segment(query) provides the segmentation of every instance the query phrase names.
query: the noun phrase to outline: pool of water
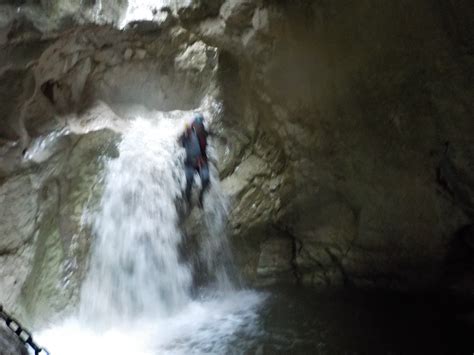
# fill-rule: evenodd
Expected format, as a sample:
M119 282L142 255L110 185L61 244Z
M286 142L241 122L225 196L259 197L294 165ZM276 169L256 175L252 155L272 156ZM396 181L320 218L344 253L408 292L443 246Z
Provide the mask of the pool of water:
M251 335L243 333L242 337L232 343L229 349L230 353L261 354L474 354L474 330L460 320L456 320L447 308L443 307L439 301L420 296L416 298L394 294L380 293L366 293L353 291L341 293L325 292L318 292L310 288L290 286L272 288L264 290L267 295L266 301L259 311L258 332Z

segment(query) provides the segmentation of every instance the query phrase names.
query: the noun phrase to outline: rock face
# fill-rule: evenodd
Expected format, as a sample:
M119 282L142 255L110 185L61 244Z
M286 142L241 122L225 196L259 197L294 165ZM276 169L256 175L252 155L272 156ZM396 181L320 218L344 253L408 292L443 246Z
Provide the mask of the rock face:
M472 2L463 0L448 1L420 0L347 2L343 1L305 1L279 2L238 0L214 1L179 1L155 12L160 21L133 21L122 32L104 22L118 26L123 16L122 5L104 1L103 14L98 17L94 5L79 8L74 1L27 3L18 13L12 10L12 2L0 3L0 125L0 231L5 235L0 242L0 290L8 289L1 299L36 319L74 303L87 258L91 234L80 225L84 210L100 193L101 155L114 155L114 144L128 124L119 107L137 104L160 110L194 109L210 95L222 103L223 110L210 145L216 151L223 188L232 201L230 230L239 268L249 281L254 283L301 282L322 286L360 285L413 290L440 286L472 293L472 254L460 251L473 245L471 228L474 223L474 103L474 40ZM49 150L36 149L47 139Z
M430 287L438 283L448 262L449 246L461 228L472 223L473 156L471 149L474 129L472 95L473 58L472 21L463 14L473 6L464 2L453 2L443 5L430 1L368 2L349 5L343 1L327 2L297 1L289 4L241 1L225 1L217 15L185 23L200 39L221 49L222 81L226 112L223 121L235 153L226 166L224 183L235 201L232 219L236 248L247 271L255 278L267 278L269 270L286 269L290 264L296 278L304 282L327 285L353 284L408 289ZM282 256L282 237L290 241L292 247ZM242 248L243 240L251 244Z
M2 235L0 243L0 302L21 318L36 324L53 321L56 316L70 310L76 303L80 284L86 270L92 236L87 219L96 206L101 194L102 171L105 159L116 156L116 145L120 139L120 133L128 127L128 117L122 107L137 105L157 110L186 109L198 107L205 97L215 92L214 81L217 64L217 50L196 39L173 19L151 30L145 25L137 23L124 32L106 25L100 26L75 20L61 31L53 33L26 18L13 18L4 29L6 33L0 56L0 101L3 107L0 117L0 231ZM59 3L56 10L46 8L41 11L65 10L70 5Z

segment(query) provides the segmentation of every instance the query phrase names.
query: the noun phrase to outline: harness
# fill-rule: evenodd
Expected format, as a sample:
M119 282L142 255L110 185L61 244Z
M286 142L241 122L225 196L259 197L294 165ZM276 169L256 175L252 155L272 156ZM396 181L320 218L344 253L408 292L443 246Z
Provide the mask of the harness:
M207 146L207 140L205 128L203 124L201 123L194 122L192 126L197 136L199 143L201 151L201 153L205 160L207 161L207 156L206 152Z

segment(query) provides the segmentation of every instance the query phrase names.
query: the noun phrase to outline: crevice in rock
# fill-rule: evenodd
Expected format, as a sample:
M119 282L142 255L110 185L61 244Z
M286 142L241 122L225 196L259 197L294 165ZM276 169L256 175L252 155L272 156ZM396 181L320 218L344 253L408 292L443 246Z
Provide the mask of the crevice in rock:
M341 260L328 248L324 248L325 251L332 261L334 265L338 268L343 278L343 281L345 286L349 286L352 284L345 270Z
M293 271L293 274L295 278L297 283L301 283L302 279L302 274L300 270L297 262L297 258L301 251L303 247L303 246L302 242L295 237L290 234L292 242L292 257L290 263L292 267Z
M303 243L286 228L278 225L274 225L274 228L282 233L285 237L290 239L292 243L292 247L291 254L290 264L294 278L295 278L296 283L300 284L302 281L302 273L297 262L297 259L301 252L303 247Z
M315 264L318 268L317 270L322 272L326 286L330 286L331 284L331 280L328 274L329 273L326 266L319 260L317 259L308 252L306 250L305 256ZM303 243L301 243L301 246L299 254L303 251Z
M441 160L438 165L436 169L436 180L439 186L445 191L454 199L454 192L450 186L446 176L447 170L452 170L452 168L447 155L448 155L449 147L450 143L445 141L444 145L444 149Z
M23 246L18 246L15 248L7 249L9 248L1 249L0 252L0 257L5 257L17 254L22 247Z

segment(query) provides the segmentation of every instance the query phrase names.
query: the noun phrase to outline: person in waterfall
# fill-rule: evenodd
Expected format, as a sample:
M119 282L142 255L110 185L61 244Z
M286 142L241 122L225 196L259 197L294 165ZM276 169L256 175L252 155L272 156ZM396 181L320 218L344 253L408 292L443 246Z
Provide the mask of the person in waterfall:
M201 181L202 188L199 194L199 207L203 208L203 201L204 193L207 189L210 183L209 169L207 155L207 139L208 133L204 125L204 119L202 114L197 114L194 118L192 124L186 123L184 132L179 138L179 142L184 148L186 153L184 166L186 179L185 198L190 205L192 188L196 172L199 174Z

